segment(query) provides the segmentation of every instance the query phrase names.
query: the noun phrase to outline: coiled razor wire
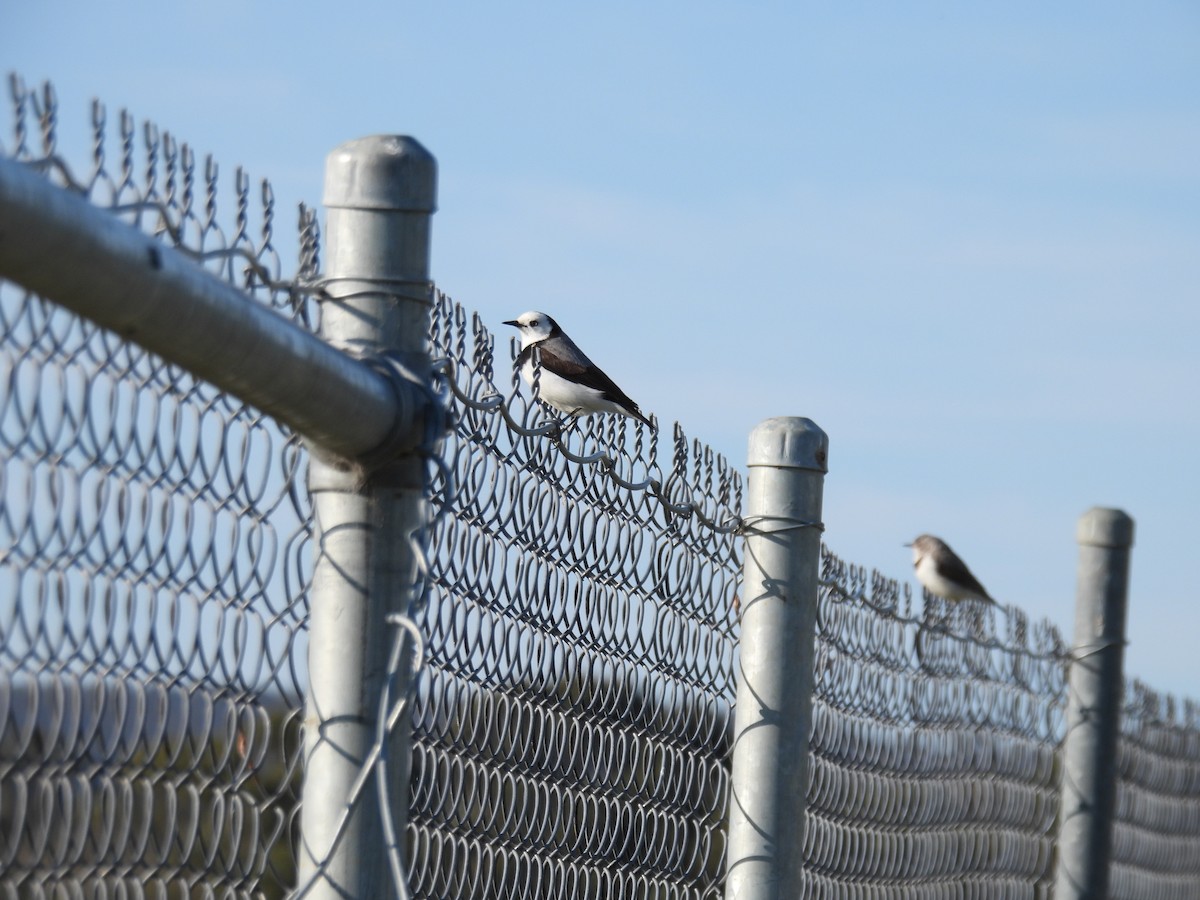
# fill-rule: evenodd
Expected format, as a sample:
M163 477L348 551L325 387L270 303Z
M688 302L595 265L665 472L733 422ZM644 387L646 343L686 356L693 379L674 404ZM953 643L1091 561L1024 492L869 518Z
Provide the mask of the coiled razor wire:
M0 895L277 897L306 892L295 873L306 649L306 593L313 565L305 449L286 429L183 372L9 284L0 284ZM497 379L494 340L478 318L437 292L429 325L437 394L455 427L434 455L428 537L414 536L422 600L391 625L422 640L411 695L384 690L377 742L348 805L374 803L382 813L394 881L416 897L718 897L723 884L741 566L742 474L676 424L667 434L612 415L564 426L512 377ZM1047 897L1052 880L1068 653L1055 630L1016 611L926 600L916 612L909 589L822 550L805 864L806 891L816 897ZM264 182L259 230L252 229L249 179L235 174L233 227L217 224L218 167L149 125L140 133L122 112L115 164L108 163L104 107L94 105L91 161L81 175L58 154L53 90L29 91L14 78L15 138L2 152L185 251L212 272L314 329L319 316L316 216L301 208L297 274L285 280L275 246L273 198ZM1200 826L1200 723L1196 709L1131 685L1120 746L1113 897L1197 897ZM383 800L395 771L384 737L412 722L409 824L400 835ZM403 654L391 654L397 686Z

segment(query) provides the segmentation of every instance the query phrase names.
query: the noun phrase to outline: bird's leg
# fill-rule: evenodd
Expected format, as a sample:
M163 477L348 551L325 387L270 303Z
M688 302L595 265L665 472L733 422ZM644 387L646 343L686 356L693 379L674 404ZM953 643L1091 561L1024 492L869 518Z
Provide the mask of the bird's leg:
M560 427L559 436L562 437L571 429L577 425L580 419L579 414L582 410L582 407L577 407L565 415L564 419L569 420L564 427L561 419L559 423Z
M567 434L576 424L576 420L567 415L553 420L553 430L547 435L555 440L562 442Z
M949 626L953 608L948 601L944 601L925 590L924 595L926 600L923 619L918 626L914 641L914 649L919 663L924 666L926 662L926 657L930 648L925 644L932 636L949 634Z
M925 625L933 631L944 634L949 632L952 618L954 613L954 605L949 601L926 591Z
M985 640L985 624L988 605L982 601L977 600L972 602L972 617L971 624L973 635L980 641Z

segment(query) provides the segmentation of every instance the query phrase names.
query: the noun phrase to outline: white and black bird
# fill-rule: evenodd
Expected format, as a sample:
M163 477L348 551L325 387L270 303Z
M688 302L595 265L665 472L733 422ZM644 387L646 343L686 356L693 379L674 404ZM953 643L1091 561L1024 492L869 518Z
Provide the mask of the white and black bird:
M922 534L904 546L912 548L915 573L918 580L930 593L950 601L974 599L992 604L996 603L958 555L943 540L928 534Z
M640 410L638 405L583 353L552 317L540 311L529 311L503 324L515 326L520 332L521 348L516 361L525 382L532 387L534 380L534 352L536 348L540 371L538 378L539 398L571 418L598 413L616 413L631 417L653 427L651 422Z

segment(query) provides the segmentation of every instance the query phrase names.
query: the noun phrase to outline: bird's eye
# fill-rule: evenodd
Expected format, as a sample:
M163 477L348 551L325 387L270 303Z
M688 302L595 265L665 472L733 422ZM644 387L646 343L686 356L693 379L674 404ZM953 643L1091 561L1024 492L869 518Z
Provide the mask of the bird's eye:
M534 319L529 323L531 327L536 327L539 323L537 319Z

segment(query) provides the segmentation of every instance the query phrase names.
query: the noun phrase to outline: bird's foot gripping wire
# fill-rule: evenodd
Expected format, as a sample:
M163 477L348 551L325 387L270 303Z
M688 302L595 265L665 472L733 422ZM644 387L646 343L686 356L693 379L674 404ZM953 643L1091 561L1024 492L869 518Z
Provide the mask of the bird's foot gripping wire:
M580 408L576 408L555 422L554 430L551 435L558 440L563 439L571 430L577 426L580 420Z

